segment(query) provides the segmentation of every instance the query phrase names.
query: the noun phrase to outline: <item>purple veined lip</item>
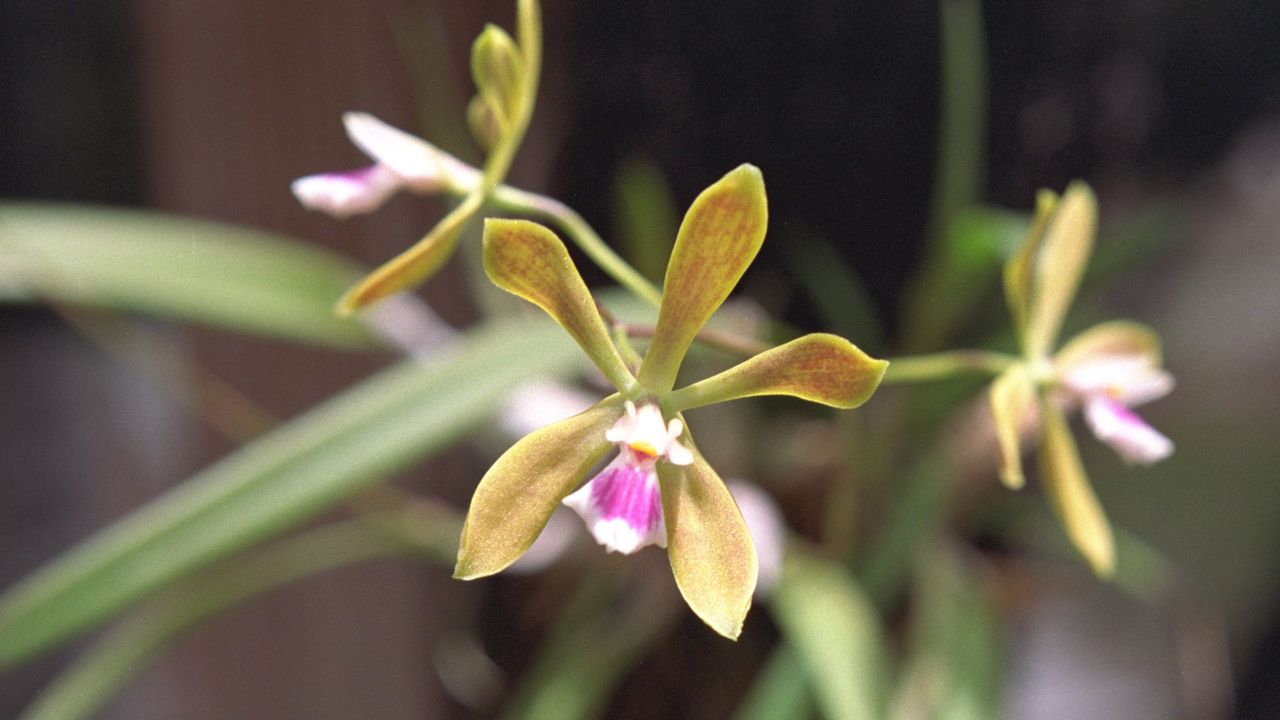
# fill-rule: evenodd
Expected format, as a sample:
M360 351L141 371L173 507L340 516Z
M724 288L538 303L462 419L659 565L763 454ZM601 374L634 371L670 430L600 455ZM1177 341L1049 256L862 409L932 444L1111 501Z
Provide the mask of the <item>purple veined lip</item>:
M598 542L609 550L629 554L649 544L666 547L666 533L658 481L653 463L635 460L626 449L590 481L563 501L580 515Z

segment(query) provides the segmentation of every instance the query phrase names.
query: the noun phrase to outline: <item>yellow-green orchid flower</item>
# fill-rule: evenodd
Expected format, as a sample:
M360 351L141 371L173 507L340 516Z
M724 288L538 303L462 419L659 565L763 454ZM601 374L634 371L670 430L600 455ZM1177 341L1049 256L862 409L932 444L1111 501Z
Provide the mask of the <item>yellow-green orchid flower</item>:
M680 389L673 389L683 358L698 332L730 293L759 250L766 231L767 203L759 169L743 164L698 196L682 222L666 273L658 319L645 356L635 375L624 361L563 243L546 227L524 220L488 220L484 231L484 267L496 285L541 307L573 337L617 391L585 412L530 433L500 457L480 481L473 497L461 538L455 577L471 579L498 573L528 550L559 503L566 502L582 515L599 541L613 551L632 552L649 544L666 545L677 586L691 609L714 630L732 639L740 633L757 579L757 561L750 535L729 491L695 446L681 411L737 398L784 394L844 409L865 403L878 385L888 363L870 358L842 337L813 333L759 354L726 371ZM616 445L619 455L584 486L586 474Z
M1023 358L999 376L990 388L990 400L1001 453L1001 478L1008 487L1017 488L1024 484L1021 456L1021 427L1030 416L1038 419L1041 478L1047 493L1072 542L1098 575L1107 576L1114 572L1115 554L1111 528L1086 476L1065 417L1065 410L1082 405L1087 423L1098 438L1113 447L1126 462L1148 464L1167 457L1173 450L1172 442L1144 422L1128 408L1160 397L1172 390L1173 378L1162 368L1159 341L1153 330L1124 320L1103 323L1085 331L1051 354L1065 316L1075 295L1093 245L1097 221L1097 201L1088 186L1077 181L1059 198L1048 190L1040 193L1034 225L1020 250L1004 268L1005 293L1020 337Z

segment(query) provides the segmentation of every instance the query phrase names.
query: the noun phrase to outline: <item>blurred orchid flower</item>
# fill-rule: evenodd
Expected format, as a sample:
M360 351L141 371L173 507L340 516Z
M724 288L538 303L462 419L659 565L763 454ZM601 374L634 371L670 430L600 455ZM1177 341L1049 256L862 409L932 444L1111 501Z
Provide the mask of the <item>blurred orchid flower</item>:
M1053 354L1052 350L1092 249L1097 223L1097 202L1091 190L1083 183L1073 183L1060 199L1048 190L1041 193L1033 226L1021 249L1006 265L1004 275L1005 292L1023 349L1022 360L1005 371L990 387L990 400L1001 452L1001 478L1008 487L1019 488L1025 483L1021 460L1021 426L1028 417L1038 418L1041 476L1047 493L1070 538L1098 575L1107 576L1114 572L1115 552L1111 528L1086 476L1063 411L1079 405L1093 434L1111 447L1128 463L1150 464L1172 454L1173 443L1141 419L1130 408L1166 395L1173 387L1173 377L1161 367L1159 338L1149 328L1127 321L1105 322L1081 333Z
M345 171L311 175L294 180L291 188L295 196L305 207L342 218L374 211L399 190L406 190L420 194L432 194L448 190L456 191L473 186L478 180L479 172L424 140L389 125L370 114L351 112L343 116L344 126L351 141L376 162L372 165Z
M563 243L546 227L524 220L487 220L484 235L484 267L496 285L541 307L572 336L618 392L579 414L533 431L500 457L481 480L473 496L461 538L455 577L469 580L503 571L529 548L561 500L579 512L595 536L608 549L628 553L650 544L666 545L677 586L691 609L714 630L731 639L739 635L757 580L757 559L749 531L728 489L698 451L681 413L685 410L743 397L783 394L845 409L865 403L878 385L888 363L870 358L844 338L812 333L759 354L723 372L683 388L673 389L683 358L702 326L725 300L759 250L765 234L768 207L759 169L743 164L700 194L684 218L667 268L661 305L651 342L635 375L624 361ZM615 446L619 455L575 493L587 473Z
M517 41L496 25L487 25L472 44L471 69L477 92L467 107L469 126L487 156L481 169L471 167L420 138L396 129L365 113L349 113L343 118L350 140L375 161L372 166L299 178L291 187L302 205L342 218L375 210L401 189L424 194L444 191L463 199L420 240L367 275L338 301L337 311L345 316L429 279L452 255L465 225L478 214L505 177L521 143L531 117L539 81L542 46L540 8L536 0L517 0Z

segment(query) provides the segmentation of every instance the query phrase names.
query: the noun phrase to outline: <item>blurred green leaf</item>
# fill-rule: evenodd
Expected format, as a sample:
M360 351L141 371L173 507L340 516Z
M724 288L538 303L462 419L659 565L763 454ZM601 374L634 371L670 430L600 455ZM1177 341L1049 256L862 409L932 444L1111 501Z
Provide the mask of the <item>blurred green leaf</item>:
M804 236L791 243L784 257L789 272L797 278L800 286L813 302L825 327L834 333L850 339L868 352L875 353L884 349L884 339L876 309L864 284L854 269L826 239L815 236Z
M970 322L974 311L997 288L1002 264L1011 256L1030 225L1029 215L983 206L974 206L957 213L948 226L932 258L923 268L908 298L905 346L912 351L931 350L946 344L958 330Z
M595 568L578 589L549 633L503 716L509 720L583 720L602 717L611 692L621 679L641 661L649 647L669 629L684 610L670 585L616 577Z
M0 596L0 667L9 666L88 630L167 583L304 520L456 440L485 420L513 386L531 376L566 372L582 363L579 351L554 324L537 319L484 327L425 363L404 363L383 371L246 446L77 547Z
M615 182L613 206L618 235L625 255L643 276L653 282L661 282L678 230L680 219L677 206L664 176L658 166L648 160L634 159L623 164L619 170Z
M823 716L834 720L883 717L885 684L888 673L883 634L875 608L851 575L842 566L792 550L785 558L782 578L773 591L772 608L775 619L806 672Z
M804 670L793 649L784 643L778 646L769 657L734 716L734 720L775 720L782 717L791 720L801 720L812 716L812 704Z
M317 573L368 560L397 555L421 555L424 549L359 520L322 527L280 542L230 566L218 568L157 599L111 631L50 684L23 713L22 720L75 720L92 716L142 672L173 642L205 621L263 593ZM451 545L461 524L458 518L441 515L443 528L433 528L435 545L428 552L447 564L452 556L452 547L439 547L443 542Z
M0 202L0 301L56 301L119 310L134 311L326 345L353 348L372 344L371 336L360 323L335 317L332 305L361 269L331 254L278 236L228 225L137 210L70 205Z
M916 592L910 643L911 648L904 680L896 690L892 717L896 720L943 718L950 720L983 720L999 716L1000 666L1001 641L995 608L955 550L940 539L918 557L914 567Z

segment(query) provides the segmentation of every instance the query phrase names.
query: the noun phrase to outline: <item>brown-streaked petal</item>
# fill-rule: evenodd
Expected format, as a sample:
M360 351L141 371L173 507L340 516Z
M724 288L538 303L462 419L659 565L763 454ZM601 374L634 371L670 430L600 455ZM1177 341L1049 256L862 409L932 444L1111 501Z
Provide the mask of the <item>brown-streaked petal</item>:
M1046 401L1042 407L1043 423L1040 468L1045 492L1068 537L1098 576L1109 577L1114 573L1115 555L1113 535L1105 514L1085 475L1077 449L1062 411Z
M664 399L664 405L673 410L682 410L739 398L763 395L788 395L842 409L857 407L867 400L878 386L888 365L887 361L872 358L848 341L835 335L816 333L807 335L761 353L725 371L687 387L675 391Z
M680 227L665 276L662 301L654 334L639 374L642 384L656 392L671 390L684 356L695 335L727 297L756 255L763 241L767 224L767 202L761 173L755 166L744 164L730 172L700 194L689 208Z
M684 467L659 462L659 472L668 537L668 553L676 583L686 602L696 615L719 634L731 639L737 639L750 606L757 579L757 558L749 531L728 489L699 453L695 451L693 463Z
M499 458L480 481L473 496L461 536L454 577L468 580L500 572L521 556L533 543L559 503L579 484L590 469L613 446L605 438L605 430L623 414L622 403L616 395L583 412L535 431L518 442Z
M1028 308L1029 313L1026 328L1025 347L1031 357L1046 357L1057 338L1063 321L1074 299L1084 270L1093 248L1097 222L1097 201L1091 189L1084 182L1073 182L1063 194L1046 226L1037 255L1032 261L1033 285Z
M1021 431L1024 419L1038 401L1033 384L1022 365L1015 365L1004 372L991 384L989 396L996 437L1000 453L1000 478L1007 487L1014 489L1021 488L1025 483L1021 457Z
M550 230L533 221L490 219L484 223L483 260L485 270L492 281L501 288L540 307L568 332L606 377L621 391L626 391L635 380L618 353L588 289L573 263L562 241Z
M1159 367L1161 363L1161 345L1158 335L1147 326L1131 321L1118 320L1098 324L1080 333L1065 344L1054 357L1055 368L1061 374L1078 364L1099 357L1118 356L1141 357L1149 361L1151 367Z

